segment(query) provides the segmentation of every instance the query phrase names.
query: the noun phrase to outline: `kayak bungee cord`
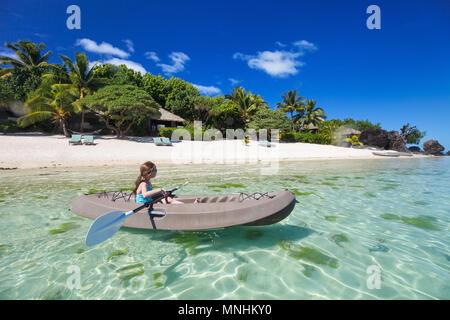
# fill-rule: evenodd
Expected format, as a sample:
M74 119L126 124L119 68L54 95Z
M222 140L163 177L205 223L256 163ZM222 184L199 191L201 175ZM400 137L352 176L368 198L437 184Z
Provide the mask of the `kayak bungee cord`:
M247 199L251 199L258 200L262 198L267 198L271 199L275 197L275 195L269 195L268 192L264 192L266 193L256 193L250 194L244 193L240 193L239 198L239 202L241 202Z

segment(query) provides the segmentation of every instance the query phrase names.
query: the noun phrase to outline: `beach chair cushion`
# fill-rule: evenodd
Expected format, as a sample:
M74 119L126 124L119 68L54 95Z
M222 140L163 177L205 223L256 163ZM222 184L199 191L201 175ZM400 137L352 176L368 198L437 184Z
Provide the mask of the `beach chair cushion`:
M153 141L155 144L155 145L159 146L163 146L164 144L161 140L161 138L154 137L153 140Z
M94 136L84 136L84 144L92 144L93 146L94 142Z
M71 140L69 140L69 144L73 143L74 144L79 144L83 143L81 141L82 136L80 135L72 135Z
M171 146L172 144L169 138L165 137L160 138L162 139L162 142L166 145Z

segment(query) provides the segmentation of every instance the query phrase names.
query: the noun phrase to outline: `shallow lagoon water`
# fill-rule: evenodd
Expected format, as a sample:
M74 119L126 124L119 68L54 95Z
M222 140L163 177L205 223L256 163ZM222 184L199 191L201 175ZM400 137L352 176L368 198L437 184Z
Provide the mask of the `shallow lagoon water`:
M234 192L264 192L290 188L299 202L289 217L278 224L261 227L238 227L196 232L140 230L123 228L109 240L95 247L84 246L84 238L92 221L77 216L68 210L73 198L92 189L107 190L131 187L137 173L136 167L20 170L0 172L0 299L450 299L450 196L450 157L432 159L415 159L282 162L276 175L262 175L258 166L249 164L160 166L154 184L167 188L189 181L182 193L223 194ZM80 270L81 289L70 288L71 265ZM381 271L379 286L374 286L373 269Z

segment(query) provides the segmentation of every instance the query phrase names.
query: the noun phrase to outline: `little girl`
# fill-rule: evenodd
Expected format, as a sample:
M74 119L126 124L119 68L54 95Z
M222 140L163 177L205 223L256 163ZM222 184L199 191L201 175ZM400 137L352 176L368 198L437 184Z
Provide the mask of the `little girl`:
M136 203L144 203L152 201L152 197L164 191L160 188L158 188L153 190L150 181L150 179L155 177L157 173L157 169L155 164L150 161L148 161L141 165L140 170L140 174L137 178L135 183L135 187L133 192L136 196ZM175 204L184 204L182 202L175 200L171 197L167 197L167 203L165 197L161 201L162 203Z

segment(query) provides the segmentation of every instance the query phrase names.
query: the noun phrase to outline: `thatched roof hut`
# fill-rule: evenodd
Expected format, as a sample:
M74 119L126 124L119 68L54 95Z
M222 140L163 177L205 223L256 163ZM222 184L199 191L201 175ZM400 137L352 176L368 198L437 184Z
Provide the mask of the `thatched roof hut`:
M311 123L307 125L303 125L301 129L302 130L317 130L318 128L317 126Z
M185 120L177 115L174 114L162 108L158 108L161 115L159 118L149 119L147 126L151 135L157 135L158 133L158 129L161 127L176 127L183 126Z
M165 121L176 122L183 123L185 120L182 118L162 108L159 108L159 112L161 113L161 117L158 119L156 120Z
M361 133L362 132L353 128L341 128L340 130L339 128L339 133L346 136L355 135L360 135Z

